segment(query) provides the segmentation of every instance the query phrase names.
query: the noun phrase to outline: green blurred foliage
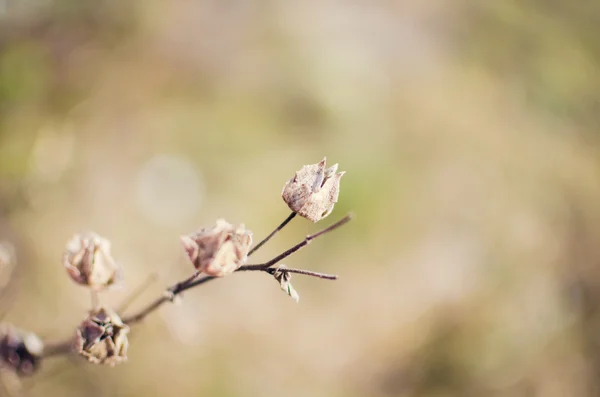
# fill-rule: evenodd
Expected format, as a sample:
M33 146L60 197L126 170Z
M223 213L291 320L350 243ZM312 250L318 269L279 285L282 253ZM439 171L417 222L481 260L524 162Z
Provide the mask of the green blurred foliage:
M483 65L503 78L517 90L521 90L528 100L552 116L576 120L582 129L581 134L597 140L596 133L599 125L600 85L597 75L600 68L600 44L597 39L600 7L596 1L565 2L555 1L508 1L504 2L469 2L466 6L467 12L458 31L459 42L464 46L461 55L478 66Z

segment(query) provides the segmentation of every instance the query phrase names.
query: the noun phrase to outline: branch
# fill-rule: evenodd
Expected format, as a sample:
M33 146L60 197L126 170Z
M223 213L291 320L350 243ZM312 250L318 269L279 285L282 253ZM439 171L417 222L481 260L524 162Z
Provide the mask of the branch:
M217 278L213 276L207 276L191 281L196 277L194 276L174 285L165 291L164 295L158 298L139 312L133 315L124 318L123 321L129 325L142 321L145 317L167 302L172 302L177 296L185 291L203 284ZM240 266L236 271L264 271L270 274L274 274L270 267L307 245L313 240L344 225L352 219L349 213L339 221L316 233L308 236L301 242L272 259L262 264ZM289 272L311 276L324 279L335 280L338 276L319 273L298 269L285 269ZM294 217L290 216L263 241L268 241L275 233L286 225Z
M176 296L180 294L184 291L195 286L200 285L217 277L207 276L189 283L190 278L176 284L165 291L162 296L161 296L151 303L145 308L141 310L137 313L123 318L123 322L130 325L140 322L148 315L167 302L172 302Z
M180 282L167 290L167 293L171 300L173 300L175 295L176 295L182 291L210 280L201 279L202 281L195 279L200 275L200 271L196 271L192 276ZM260 248L267 242L276 234L286 226L297 214L293 211L289 216L266 237L250 250L246 257L250 256ZM193 284L194 280L199 281L199 284ZM189 284L189 288L183 288L188 286Z
M268 268L279 262L302 248L306 246L313 240L342 226L347 223L352 219L352 215L348 214L340 220L326 228L312 235L309 235L301 242L272 259L266 262L261 264L257 264L245 265L237 269L241 271L248 270L263 270Z
M123 322L130 326L140 322L157 309L167 302L171 302L179 295L185 291L203 284L217 278L213 276L206 276L196 280L198 274L194 273L191 277L175 284L166 290L161 296L157 298L140 311L129 316L123 317ZM245 265L235 271L262 271L267 273L273 275L277 268L272 266L309 244L313 240L342 226L350 221L352 217L350 213L338 221L324 229L314 234L307 236L304 240L265 263ZM71 339L67 341L61 342L51 345L47 345L43 356L46 358L64 354L68 354L71 350ZM310 276L322 279L333 280L337 280L337 275L325 274L302 269L284 268L286 272ZM295 213L293 213L279 226L268 236L257 245L250 253L254 252L261 246L269 240L288 223L294 218Z

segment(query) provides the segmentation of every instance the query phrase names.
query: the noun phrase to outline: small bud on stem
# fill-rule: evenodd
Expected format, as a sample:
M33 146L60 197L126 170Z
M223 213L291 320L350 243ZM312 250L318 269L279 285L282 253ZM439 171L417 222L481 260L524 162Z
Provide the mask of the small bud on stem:
M69 275L76 283L87 286L96 291L101 291L120 281L121 275L121 269L111 255L111 245L109 241L91 232L74 235L67 243L65 252L63 258L63 264Z
M119 316L113 311L105 307L101 307L91 311L86 319L80 325L76 331L76 335L73 343L75 350L89 361L96 364L107 364L112 366L127 360L128 341L127 336L129 332L129 327L123 323Z
M335 164L329 168L326 168L326 157L320 163L303 166L285 185L282 192L282 197L291 210L297 213L301 216L310 220L316 222L328 216L332 211L336 202L338 201L340 181L345 172L336 173L339 164Z
M212 276L220 277L232 273L246 262L252 241L252 233L242 225L235 228L229 223L220 218L212 228L204 228L194 233L185 236L181 236L181 242L189 258L197 270Z

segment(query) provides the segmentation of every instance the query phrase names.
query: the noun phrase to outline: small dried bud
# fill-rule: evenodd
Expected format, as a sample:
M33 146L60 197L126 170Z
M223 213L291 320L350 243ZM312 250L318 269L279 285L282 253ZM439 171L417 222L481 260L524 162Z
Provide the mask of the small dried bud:
M282 192L282 197L291 210L303 217L316 222L328 216L332 211L338 199L340 180L344 172L337 173L338 163L326 169L326 157L320 163L303 166L285 185Z
M127 360L128 338L129 328L114 311L105 307L101 307L91 311L87 319L82 322L76 331L76 336L74 342L75 350L81 355L85 357L91 362L97 364L107 364L113 366Z
M68 273L74 281L80 284L88 286L97 291L105 289L109 286L116 284L121 278L121 269L111 255L111 246L110 242L94 233L75 234L67 243L65 252L63 258L63 263Z
M25 376L33 374L39 367L40 361L43 351L43 343L35 334L17 329L11 325L5 324L0 328L0 357L3 363L16 372L19 376Z
M188 256L192 262L195 268L209 275L219 277L232 273L246 262L249 249L252 243L252 233L242 225L236 228L225 220L219 219L214 227L208 228L204 228L192 234L180 237L181 242Z
M274 271L273 275L276 281L280 284L280 288L293 299L298 303L300 298L296 290L293 287L290 282L291 278L291 274L285 269L285 265L279 265L277 269Z

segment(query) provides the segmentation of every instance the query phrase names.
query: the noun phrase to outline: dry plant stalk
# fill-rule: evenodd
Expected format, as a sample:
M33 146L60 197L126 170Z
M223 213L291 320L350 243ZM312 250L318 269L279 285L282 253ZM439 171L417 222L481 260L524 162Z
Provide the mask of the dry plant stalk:
M248 258L273 237L298 215L314 222L320 221L329 215L338 199L340 180L344 173L337 171L337 164L326 169L326 158L319 163L303 166L283 187L282 198L293 212L266 237L252 248L252 232L241 225L235 227L223 219L217 220L215 225L180 237L180 241L194 269L193 273L187 278L166 289L164 293L137 312L122 318L114 309L98 305L97 294L109 290L111 286L119 284L122 272L119 263L112 257L110 241L92 232L77 234L68 241L63 258L63 266L74 282L89 289L92 297L92 307L80 325L75 328L74 336L56 343L44 345L35 334L18 330L9 324L0 329L0 366L11 370L20 376L33 374L43 359L74 352L95 364L106 364L113 366L127 360L128 340L131 325L138 323L166 303L171 302L185 291L215 279L243 271L260 271L272 276L286 294L298 302L300 296L291 283L291 274L304 275L334 281L338 276L301 269L289 268L280 262L307 245L313 240L342 226L351 220L351 216L347 215L317 233L307 236L300 242L265 263L247 264Z

